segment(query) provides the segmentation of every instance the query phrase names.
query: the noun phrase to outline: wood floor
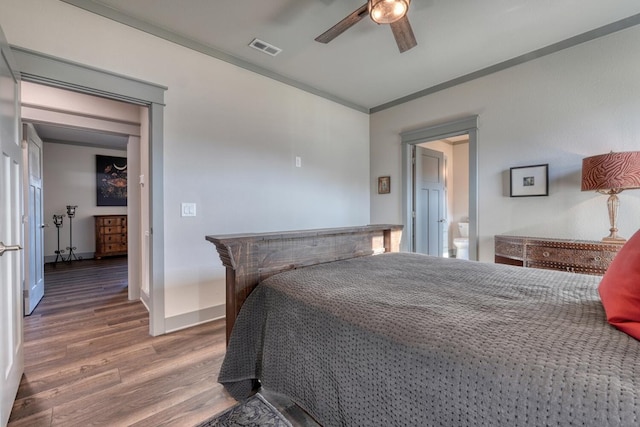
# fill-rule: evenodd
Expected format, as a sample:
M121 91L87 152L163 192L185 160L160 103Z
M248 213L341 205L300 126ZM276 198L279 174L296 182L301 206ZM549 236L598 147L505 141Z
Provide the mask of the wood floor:
M150 337L148 330L148 314L142 303L127 301L127 276L126 257L76 261L69 263L47 264L45 273L46 295L31 316L25 318L25 370L8 426L82 426L97 425L120 426L192 426L233 405L235 401L225 393L216 380L225 350L225 328L224 319L158 337Z

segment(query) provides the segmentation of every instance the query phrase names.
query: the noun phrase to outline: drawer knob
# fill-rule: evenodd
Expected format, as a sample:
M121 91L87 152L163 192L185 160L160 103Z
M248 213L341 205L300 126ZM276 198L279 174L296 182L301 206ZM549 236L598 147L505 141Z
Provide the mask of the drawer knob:
M550 255L551 254L547 251L544 251L542 255L545 257L549 257Z

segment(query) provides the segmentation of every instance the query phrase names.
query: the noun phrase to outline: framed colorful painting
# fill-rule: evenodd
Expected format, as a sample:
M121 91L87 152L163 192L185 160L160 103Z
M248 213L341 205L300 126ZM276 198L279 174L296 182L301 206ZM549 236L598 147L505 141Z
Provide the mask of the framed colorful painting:
M96 155L96 174L97 196L97 206L127 206L127 158L101 155Z

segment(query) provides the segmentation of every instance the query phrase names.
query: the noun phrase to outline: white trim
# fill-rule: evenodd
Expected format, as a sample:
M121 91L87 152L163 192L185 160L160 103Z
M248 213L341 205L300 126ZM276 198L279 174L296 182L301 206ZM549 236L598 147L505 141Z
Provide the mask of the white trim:
M225 316L225 304L214 306L196 311L170 317L166 319L166 331L167 333L191 327L200 324L206 323L226 317Z
M16 46L10 46L23 79L30 82L43 84L64 89L69 89L82 93L101 96L111 99L142 105L153 103L164 105L164 93L167 87L125 76L31 50Z

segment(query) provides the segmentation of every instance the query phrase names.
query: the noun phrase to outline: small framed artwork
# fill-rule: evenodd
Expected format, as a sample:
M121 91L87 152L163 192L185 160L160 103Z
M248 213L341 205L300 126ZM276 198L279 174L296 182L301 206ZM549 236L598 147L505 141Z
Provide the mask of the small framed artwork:
M510 197L517 197L542 196L548 196L548 164L535 165L520 167L514 167L510 168Z
M378 178L378 194L386 194L390 193L390 176L384 176Z

